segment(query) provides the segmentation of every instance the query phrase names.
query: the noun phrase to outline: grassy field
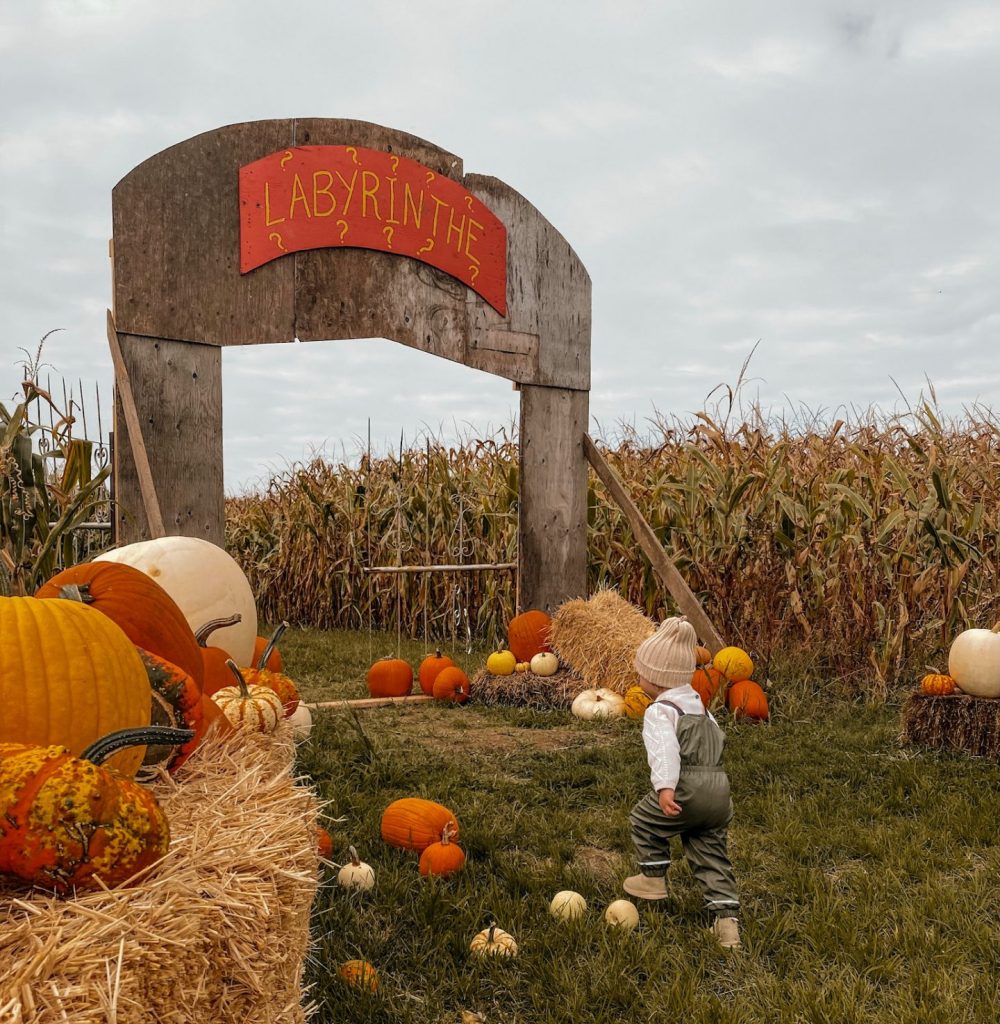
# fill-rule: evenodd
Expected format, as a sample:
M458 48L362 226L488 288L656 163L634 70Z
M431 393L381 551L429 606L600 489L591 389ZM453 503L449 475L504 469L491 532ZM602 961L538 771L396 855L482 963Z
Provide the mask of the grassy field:
M671 899L643 913L639 931L622 935L606 928L601 915L632 866L626 813L648 783L637 723L582 723L567 713L422 705L356 713L317 712L313 738L301 750L300 767L311 775L327 805L338 862L351 842L379 874L372 894L349 894L327 879L314 910L315 949L308 976L321 1022L453 1022L464 1009L505 1024L683 1021L687 1024L992 1024L1000 1018L997 922L1000 917L1000 769L993 764L899 748L898 709L818 701L780 678L772 697L773 723L764 727L727 723L729 768L737 811L730 845L744 900L744 950L727 956L705 934L697 888L679 853L670 876ZM364 673L373 657L396 651L396 636L293 630L283 645L287 666L310 700L365 694ZM459 818L467 868L454 880L424 881L418 874L415 856L389 847L379 839L379 816L390 800L417 794L446 803ZM490 917L517 937L521 955L514 961L477 961L468 954L468 942ZM379 971L380 989L371 996L346 988L335 972L350 957L370 960ZM555 922L546 910L552 894L565 887L581 891L590 906L585 919L568 925ZM469 669L480 665L486 652L447 651ZM403 641L398 652L415 664L425 652L423 644Z

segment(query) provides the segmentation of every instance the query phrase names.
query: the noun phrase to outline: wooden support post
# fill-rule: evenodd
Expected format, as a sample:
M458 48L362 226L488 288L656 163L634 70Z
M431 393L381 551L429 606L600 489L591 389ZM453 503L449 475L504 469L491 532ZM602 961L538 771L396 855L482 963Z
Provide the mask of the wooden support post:
M107 312L107 335L113 363L117 389L125 421L142 500L151 538L166 536L159 502L156 491L129 375L122 352L113 315L110 308Z
M425 694L419 694L396 697L368 698L311 703L306 705L310 710L323 709L364 709L387 706L397 704L413 704L422 703L434 700L433 696Z
M597 449L588 433L583 435L583 447L586 457L616 503L625 515L636 539L649 560L655 573L667 589L682 612L693 625L699 636L713 654L726 645L697 598L665 551L649 524L641 514L612 468Z

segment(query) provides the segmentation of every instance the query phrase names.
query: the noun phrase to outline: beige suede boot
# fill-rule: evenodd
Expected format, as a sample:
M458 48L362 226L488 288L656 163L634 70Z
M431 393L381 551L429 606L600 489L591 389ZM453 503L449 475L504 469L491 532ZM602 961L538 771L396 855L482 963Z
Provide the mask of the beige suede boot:
M667 897L665 878L661 876L648 876L640 873L626 878L623 883L623 889L628 894L641 899L650 900L661 900Z
M711 930L721 947L725 949L736 949L741 947L741 941L738 920L734 917L716 918Z

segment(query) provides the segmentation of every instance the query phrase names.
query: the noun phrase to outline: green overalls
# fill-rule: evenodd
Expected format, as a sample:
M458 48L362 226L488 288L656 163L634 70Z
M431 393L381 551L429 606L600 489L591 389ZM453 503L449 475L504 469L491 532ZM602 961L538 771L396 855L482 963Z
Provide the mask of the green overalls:
M676 732L680 753L681 768L674 800L683 810L675 817L667 817L659 806L657 794L652 790L635 805L630 814L631 834L638 856L640 872L648 876L663 876L670 865L670 838L679 835L688 862L704 893L706 909L717 915L736 915L740 906L733 869L727 853L727 829L733 814L728 778L722 765L725 734L707 714L687 714L670 701L663 701L679 714Z

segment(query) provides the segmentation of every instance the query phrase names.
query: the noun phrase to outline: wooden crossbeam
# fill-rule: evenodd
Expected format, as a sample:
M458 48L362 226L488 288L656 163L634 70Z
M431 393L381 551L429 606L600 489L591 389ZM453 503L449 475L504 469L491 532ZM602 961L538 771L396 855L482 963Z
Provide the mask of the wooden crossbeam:
M330 701L305 704L310 710L323 709L334 709L338 708L345 709L363 709L387 706L397 704L416 704L431 701L435 699L430 695L422 694L397 697L388 697Z

